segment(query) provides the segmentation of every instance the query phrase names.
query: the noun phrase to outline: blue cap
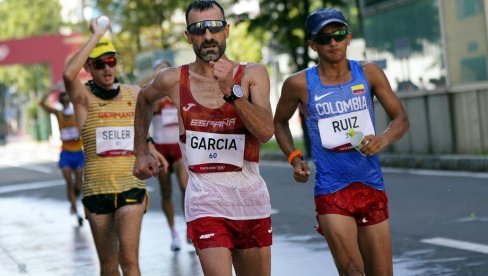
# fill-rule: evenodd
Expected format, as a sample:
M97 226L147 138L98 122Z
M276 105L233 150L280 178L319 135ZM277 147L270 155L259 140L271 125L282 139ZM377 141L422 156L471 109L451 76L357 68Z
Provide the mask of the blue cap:
M328 24L333 23L339 23L343 24L347 26L348 25L347 21L343 15L342 12L336 9L326 8L321 8L316 11L308 16L305 22L307 35L315 36L324 27Z

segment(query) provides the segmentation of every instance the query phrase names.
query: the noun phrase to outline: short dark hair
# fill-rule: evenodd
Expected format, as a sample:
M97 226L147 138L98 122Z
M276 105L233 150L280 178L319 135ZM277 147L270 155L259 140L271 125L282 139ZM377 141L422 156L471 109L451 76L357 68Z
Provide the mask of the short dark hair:
M69 95L65 92L61 92L58 97L58 100L61 104L62 102L62 98L66 97L66 98L69 102Z
M224 11L222 7L217 1L213 0L197 0L193 2L187 7L185 14L185 19L188 26L188 19L190 11L193 10L203 11L211 9L214 6L218 7L222 13L223 17L223 20L225 20L225 15Z

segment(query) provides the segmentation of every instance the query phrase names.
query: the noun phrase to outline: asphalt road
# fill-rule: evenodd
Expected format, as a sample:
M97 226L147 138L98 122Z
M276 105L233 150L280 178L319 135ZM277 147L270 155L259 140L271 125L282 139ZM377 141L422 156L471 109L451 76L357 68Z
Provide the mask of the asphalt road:
M394 275L488 275L488 174L455 172L389 169L385 168L385 180L389 199L394 255ZM23 153L7 151L0 148L0 234L0 275L96 275L98 266L88 226L77 227L74 218L69 216L64 186L55 163L57 156L48 154L38 147L30 148ZM314 231L315 219L313 200L313 179L304 184L293 183L289 166L279 162L262 162L261 173L267 181L272 201L274 244L272 248L272 275L280 276L297 275L336 275L334 265L324 240ZM144 219L143 230L141 237L141 268L144 275L160 275L187 276L202 275L197 258L191 245L185 244L179 253L170 252L167 228L160 208L159 190L155 179L148 181L151 198L150 208ZM185 226L181 210L177 209L176 223L180 236L184 236ZM179 194L175 186L174 197L175 202L179 207Z

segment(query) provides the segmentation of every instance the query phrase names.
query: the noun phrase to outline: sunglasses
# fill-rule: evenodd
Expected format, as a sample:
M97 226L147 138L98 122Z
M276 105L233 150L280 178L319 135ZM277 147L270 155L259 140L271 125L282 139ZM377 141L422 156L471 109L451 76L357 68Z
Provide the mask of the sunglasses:
M109 57L107 58L91 60L90 62L93 67L97 70L100 70L105 69L106 65L107 65L111 68L112 68L117 65L117 61L116 57Z
M341 29L343 30L338 30L334 32L330 33L320 33L316 35L313 39L314 42L320 45L328 45L331 41L331 39L333 39L337 42L341 42L342 41L346 38L349 33L348 29Z
M191 24L187 26L187 30L190 34L197 35L201 35L205 34L207 28L213 34L220 32L224 29L227 24L228 23L224 20L204 20L206 21L202 21Z

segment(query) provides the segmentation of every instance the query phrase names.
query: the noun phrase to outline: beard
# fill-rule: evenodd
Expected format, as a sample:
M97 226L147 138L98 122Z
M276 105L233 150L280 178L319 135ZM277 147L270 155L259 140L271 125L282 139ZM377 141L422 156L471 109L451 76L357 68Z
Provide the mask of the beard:
M206 62L215 61L219 60L220 58L224 53L226 48L226 44L225 41L221 44L220 44L215 40L211 39L213 40L203 42L199 45L195 45L194 43L193 47L194 51L197 57ZM206 49L206 47L216 47L217 49L218 50L212 49Z

